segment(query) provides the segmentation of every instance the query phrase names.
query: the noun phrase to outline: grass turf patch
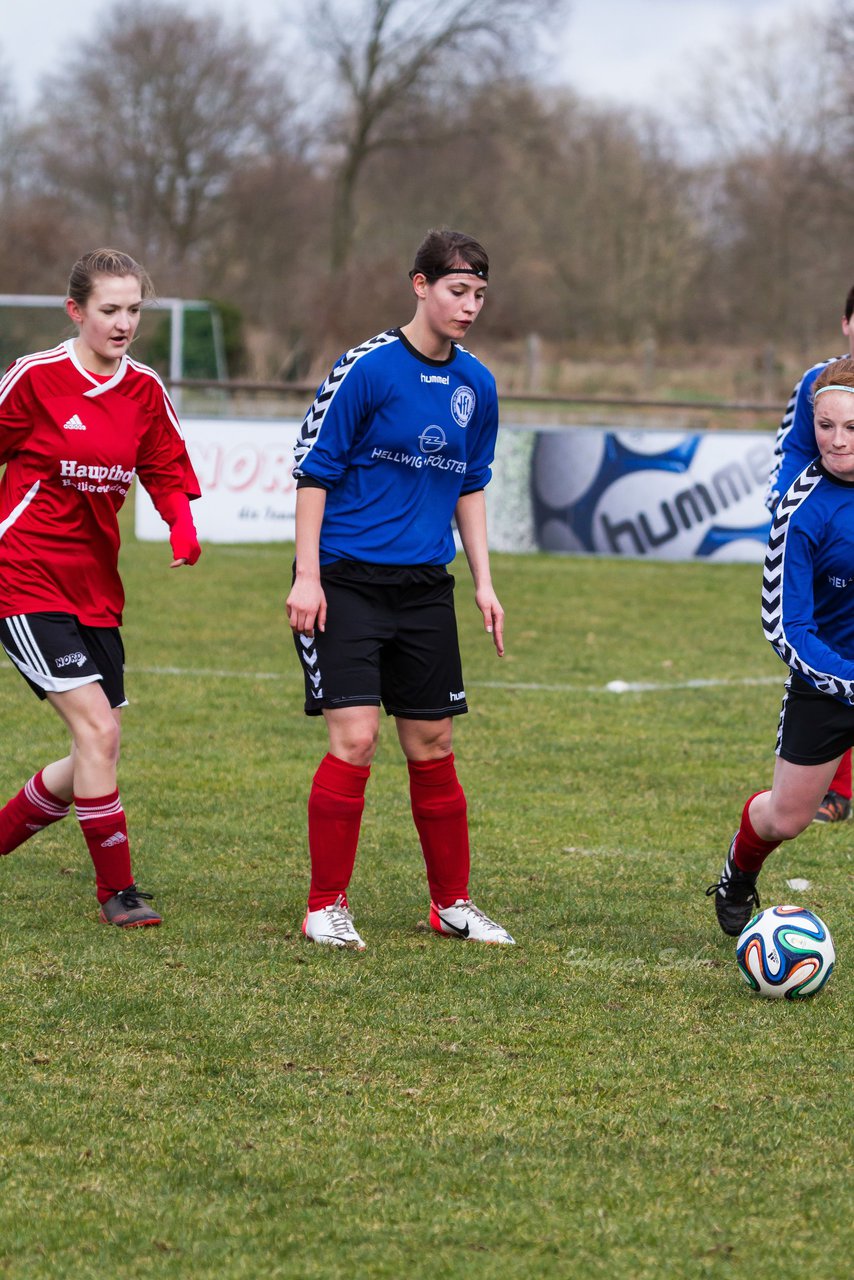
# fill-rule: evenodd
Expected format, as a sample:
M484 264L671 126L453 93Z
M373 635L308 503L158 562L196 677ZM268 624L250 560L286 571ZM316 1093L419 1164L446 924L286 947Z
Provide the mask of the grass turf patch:
M129 698L120 775L138 877L165 912L162 929L124 932L99 926L85 846L72 819L46 831L0 866L3 971L0 1276L399 1277L488 1268L511 1277L659 1277L847 1275L850 1254L851 988L845 959L851 942L851 827L814 828L773 855L762 877L763 901L790 900L786 879L802 875L813 887L797 897L825 918L835 936L840 967L821 996L801 1004L761 1001L748 993L702 889L716 878L745 796L769 781L783 670L760 635L757 567L496 556L494 574L508 617L508 657L498 662L475 609L465 568L458 573L458 610L471 713L457 724L455 747L471 813L474 898L517 936L517 948L485 948L441 940L426 928L428 900L394 728L386 726L370 785L351 904L369 950L341 955L307 944L299 934L307 880L305 800L326 736L301 714L301 680L283 614L290 560L287 547L211 547L193 571L167 572L168 550L129 541L124 550ZM9 669L0 673L0 703L7 744L0 780L7 795L64 747L61 726ZM649 693L607 693L614 679L668 686ZM729 682L703 688L679 687L696 678Z

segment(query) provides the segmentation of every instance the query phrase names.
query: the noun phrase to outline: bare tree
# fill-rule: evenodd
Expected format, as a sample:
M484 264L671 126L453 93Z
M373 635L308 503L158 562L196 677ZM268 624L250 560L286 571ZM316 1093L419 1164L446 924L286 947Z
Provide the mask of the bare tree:
M315 34L318 53L332 64L334 85L340 99L330 112L328 137L335 153L335 190L332 213L331 266L336 272L348 266L355 237L357 190L367 161L378 149L410 146L424 141L423 113L412 107L441 100L451 85L486 83L512 62L536 46L537 33L548 18L563 10L563 0L435 0L427 6L422 0L320 0L312 5L311 29Z
M7 199L13 186L20 133L16 115L14 96L5 60L0 57L0 200Z
M303 156L282 155L247 163L233 176L224 198L225 219L207 254L205 274L210 292L238 304L245 318L255 372L261 376L305 376L306 362L318 339L317 331L325 305L325 273L317 268L327 253L327 227L317 211L328 207L329 185Z
M695 88L685 108L717 158L723 159L752 154L815 152L827 144L834 130L834 70L827 56L827 31L811 15L799 14L765 31L743 23L727 43L711 48L697 57Z
M112 10L95 37L81 42L62 76L51 83L43 100L45 170L55 189L87 211L102 236L136 245L141 253L167 267L174 286L188 284L190 257L216 229L222 216L222 196L233 173L246 161L280 145L289 107L268 50L254 41L242 27L230 27L216 15L188 16L179 4L163 3L148 7L144 13Z
M854 0L840 0L830 14L826 26L826 57L833 79L835 118L837 129L837 143L828 154L828 165L846 209L850 208L851 194L854 189L854 86L852 82L852 64L854 60Z
M841 194L840 183L844 183L848 114L840 108L840 77L830 49L841 49L840 37L828 26L802 15L762 33L747 26L726 46L710 51L700 63L700 77L690 110L711 144L704 175L703 227L708 258L703 291L709 323L725 326L729 335L743 337L755 332L796 338L806 347L814 341L813 333L850 270L849 194Z
M41 188L39 168L36 160L37 130L22 123L5 65L0 59L0 276L4 291L56 293L70 265L69 243L74 243L73 220L65 206L46 196ZM2 342L0 346L0 367L27 346L43 344L55 335L57 321L51 317L44 334L36 322L44 316L4 313L2 320ZM30 339L37 330L38 336Z

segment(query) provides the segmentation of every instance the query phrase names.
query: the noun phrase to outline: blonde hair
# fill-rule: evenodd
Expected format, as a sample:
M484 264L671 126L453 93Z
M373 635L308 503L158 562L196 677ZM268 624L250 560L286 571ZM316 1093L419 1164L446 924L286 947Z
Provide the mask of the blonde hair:
M139 282L143 299L151 298L154 294L154 289L151 279L143 267L127 254L112 248L101 248L89 252L78 259L72 268L68 281L67 296L83 309L94 289L96 277L100 275L119 276L134 276Z

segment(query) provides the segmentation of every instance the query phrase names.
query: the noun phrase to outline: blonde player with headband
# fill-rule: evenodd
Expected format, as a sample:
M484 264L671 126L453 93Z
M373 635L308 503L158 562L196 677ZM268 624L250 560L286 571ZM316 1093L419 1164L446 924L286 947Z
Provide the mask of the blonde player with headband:
M799 474L816 456L812 393L814 381L832 361L854 357L854 286L846 295L840 327L848 346L841 355L820 361L806 370L796 385L787 404L775 441L774 460L765 497L766 505L773 516L780 498ZM821 824L832 824L849 819L851 812L852 780L852 759L849 751L844 754L814 817L814 821Z
M780 717L772 788L752 795L746 802L720 878L706 893L713 894L718 922L725 933L737 937L760 904L755 882L765 859L782 841L794 838L809 825L844 752L854 745L854 444L854 359L842 359L829 364L813 383L814 428L818 456L801 473L778 504L769 540L763 575L762 620L766 637L790 669Z

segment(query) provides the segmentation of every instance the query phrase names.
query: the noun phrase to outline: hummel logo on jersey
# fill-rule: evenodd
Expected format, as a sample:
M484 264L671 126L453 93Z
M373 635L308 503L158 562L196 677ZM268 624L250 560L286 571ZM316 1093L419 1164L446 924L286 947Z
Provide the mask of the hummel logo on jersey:
M63 429L68 430L86 430L86 426L81 420L79 416L75 413L72 417L67 420L63 425Z
M100 843L102 848L107 848L119 845L127 842L127 837L121 832L119 831Z
M313 670L317 665L317 653L313 636L308 636L301 633L299 637L301 648L300 655L307 669L307 673L311 686L311 694L314 699L318 700L323 697L321 682L322 678L319 670Z
M465 690L457 692L451 691L449 693L449 697L452 702L457 702L461 701L465 699Z
M87 662L87 655L79 651L56 658L55 665L59 668L63 668L73 664L82 667Z

